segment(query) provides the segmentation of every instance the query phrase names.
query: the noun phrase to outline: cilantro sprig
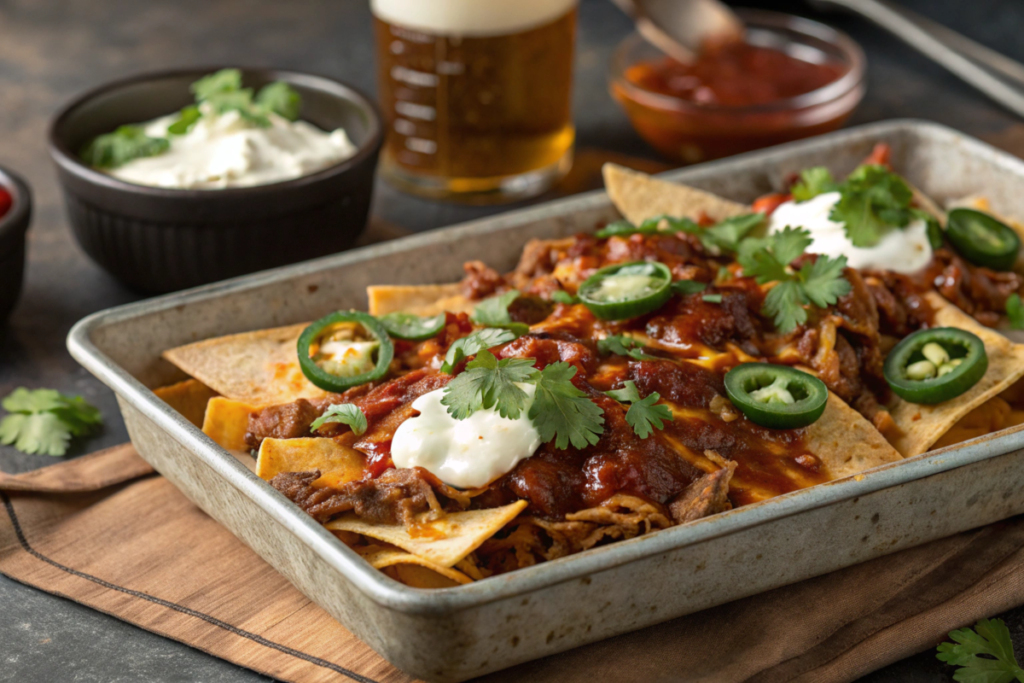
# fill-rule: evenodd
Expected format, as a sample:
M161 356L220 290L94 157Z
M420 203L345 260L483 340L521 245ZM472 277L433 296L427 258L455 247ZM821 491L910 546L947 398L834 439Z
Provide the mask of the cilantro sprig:
M953 679L962 683L1024 683L1024 671L1015 657L1010 633L1004 622L999 619L982 620L976 624L974 629L965 628L952 631L949 636L953 643L945 642L939 645L937 659L960 668L954 674Z
M1024 305L1019 294L1013 293L1008 298L1005 305L1005 309L1010 325L1011 329L1018 330L1024 329Z
M599 352L603 355L608 355L613 354L618 355L627 356L636 360L659 360L655 357L644 352L645 346L642 342L631 337L623 335L612 335L598 341L597 345Z
M50 388L31 391L25 388L18 388L0 402L3 408L10 413L0 421L0 444L12 445L18 450L28 454L43 454L53 456L61 456L66 454L71 437L86 435L95 430L103 422L99 410L80 397L70 397Z
M134 125L121 125L114 132L97 136L82 149L79 156L85 164L97 168L115 168L135 159L158 155L168 150L171 143L165 138L148 136L142 126Z
M653 392L641 400L638 388L632 380L627 380L624 384L624 388L605 392L609 396L622 403L626 403L630 405L625 417L626 421L633 429L635 434L642 439L646 439L656 430L664 429L664 421L673 421L674 417L670 409L663 405L656 405L661 398L659 392Z
M566 449L570 443L575 448L581 449L597 444L603 431L604 421L603 410L571 382L578 368L566 362L558 362L545 367L536 379L536 390L533 403L529 411L529 416L544 443L554 440L556 449Z
M455 341L449 348L445 356L445 360L440 369L443 373L452 374L456 366L467 357L475 355L484 350L515 340L519 335L512 330L496 328L483 328Z
M684 232L698 236L704 247L714 254L737 251L741 241L751 233L754 229L763 224L766 216L762 213L752 213L728 218L705 228L690 219L661 215L646 219L638 227L625 220L615 221L596 233L596 237L603 238L614 236L628 236L632 234L653 234L660 231L661 222L668 224L664 232Z
M329 423L340 423L349 426L355 435L359 436L366 432L368 425L367 418L361 409L353 404L332 404L327 411L313 422L310 427L311 431L317 430L323 425Z
M499 360L486 349L478 352L474 360L468 363L464 372L455 377L446 387L441 403L446 406L449 414L457 420L463 420L479 410L496 408L501 417L514 420L519 418L529 402L530 397L517 383L533 383L540 372L534 367L534 360L512 358Z
M472 315L472 320L478 324L507 329L511 330L518 335L524 334L529 330L529 326L523 323L513 322L507 309L521 295L518 290L513 289L499 295L486 299L476 306Z
M773 318L776 329L784 335L807 321L808 316L805 306L812 305L822 309L834 304L852 288L842 273L846 265L846 256L834 258L819 254L813 263L808 261L796 272L789 265L804 253L813 240L808 231L787 226L784 230L764 238L749 238L742 243L737 260L743 268L744 276L755 278L758 284L775 283L765 298L763 313Z

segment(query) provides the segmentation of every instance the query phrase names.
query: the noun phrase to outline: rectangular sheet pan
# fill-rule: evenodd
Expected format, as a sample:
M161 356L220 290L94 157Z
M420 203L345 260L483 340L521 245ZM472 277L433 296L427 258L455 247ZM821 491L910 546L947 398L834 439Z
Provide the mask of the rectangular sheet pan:
M131 437L140 454L206 512L218 520L340 622L403 670L428 680L459 681L817 575L1024 512L1024 432L1020 428L907 461L660 532L461 587L432 591L408 588L379 573L161 401L149 389L182 379L181 372L159 358L164 349L205 338L311 320L337 308L366 308L366 285L452 282L461 277L463 260L481 259L500 270L511 269L528 238L568 236L618 217L604 193L597 192L98 313L76 324L67 340L72 356L115 391ZM997 212L1024 218L1024 162L950 129L926 122L893 120L668 174L664 176L745 202L780 187L787 173L822 163L841 173L852 169L880 140L893 145L895 168L939 201L984 192Z

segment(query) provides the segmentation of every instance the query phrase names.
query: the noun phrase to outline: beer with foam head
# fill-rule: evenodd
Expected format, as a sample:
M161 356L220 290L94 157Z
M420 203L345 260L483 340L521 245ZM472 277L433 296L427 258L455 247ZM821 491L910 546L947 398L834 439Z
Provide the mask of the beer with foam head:
M544 191L567 171L571 164L574 135L571 114L571 92L577 0L372 0L376 34L381 104L389 126L382 164L383 175L404 190L427 196L480 201L523 198Z

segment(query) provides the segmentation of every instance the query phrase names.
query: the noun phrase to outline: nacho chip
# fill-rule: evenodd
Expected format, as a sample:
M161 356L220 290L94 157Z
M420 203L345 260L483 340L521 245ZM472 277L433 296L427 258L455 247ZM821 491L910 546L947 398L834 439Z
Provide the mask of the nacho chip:
M935 326L954 327L970 331L983 340L990 365L984 377L967 392L949 401L934 405L918 405L894 398L890 413L901 432L892 443L904 457L913 457L926 452L966 415L1012 385L1024 375L1024 345L1013 343L1000 334L982 325L934 292L925 295L935 311Z
M290 472L306 472L317 470L321 471L321 477L314 482L314 486L336 486L361 478L364 472L364 455L358 451L329 438L266 439L262 442L257 461L256 475L268 482L278 474Z
M476 304L461 294L461 287L458 283L442 285L419 285L371 286L367 288L370 315L380 316L395 312L403 312L426 316L436 315L445 311L471 313Z
M248 451L249 447L244 440L247 429L250 415L258 411L257 407L222 397L215 397L209 401L202 424L202 431L225 450L235 450Z
M397 576L395 578L405 584L417 588L443 588L470 583L474 580L458 570L436 564L425 559L393 547L373 545L354 549L374 568L382 570L391 567L395 568Z
M696 220L703 214L716 222L734 216L750 213L751 207L716 196L707 192L676 183L668 182L613 164L604 164L603 171L606 191L619 212L632 223L638 225L645 219L664 214L676 217L684 217Z
M327 393L308 381L302 373L298 363L296 347L298 337L308 324L290 326L244 333L211 339L171 349L163 353L163 357L191 376L209 386L222 396L258 407L291 402L299 398L321 397Z
M153 390L158 397L196 426L201 427L203 423L208 401L217 396L217 392L196 379L190 379L175 384Z
M413 554L444 567L452 567L500 530L527 506L527 501L521 500L503 507L450 513L438 520L422 522L411 526L372 524L364 521L352 513L324 525L331 530L350 531L397 546Z
M807 428L805 440L811 452L820 459L834 479L850 476L881 465L902 460L900 455L871 423L837 396L830 392L825 411L818 420Z

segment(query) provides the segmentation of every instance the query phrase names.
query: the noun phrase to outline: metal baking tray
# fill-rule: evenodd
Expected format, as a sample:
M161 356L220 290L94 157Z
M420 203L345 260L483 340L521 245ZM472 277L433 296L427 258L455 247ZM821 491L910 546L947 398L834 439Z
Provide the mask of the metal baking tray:
M400 669L431 681L459 681L821 574L1024 512L1024 431L1019 428L690 523L460 587L433 591L406 587L374 569L149 391L183 378L179 370L159 358L162 350L209 337L312 320L336 308L366 308L366 285L436 283L458 280L464 260L481 259L499 269L511 269L527 239L568 236L618 217L605 194L600 191L97 313L79 322L69 334L68 349L79 362L115 391L132 441L143 458L284 575L307 596ZM740 201L780 188L788 173L822 163L841 173L852 169L878 141L891 143L895 168L939 201L984 192L997 212L1024 217L1024 162L951 129L925 122L904 120L874 124L664 175Z

